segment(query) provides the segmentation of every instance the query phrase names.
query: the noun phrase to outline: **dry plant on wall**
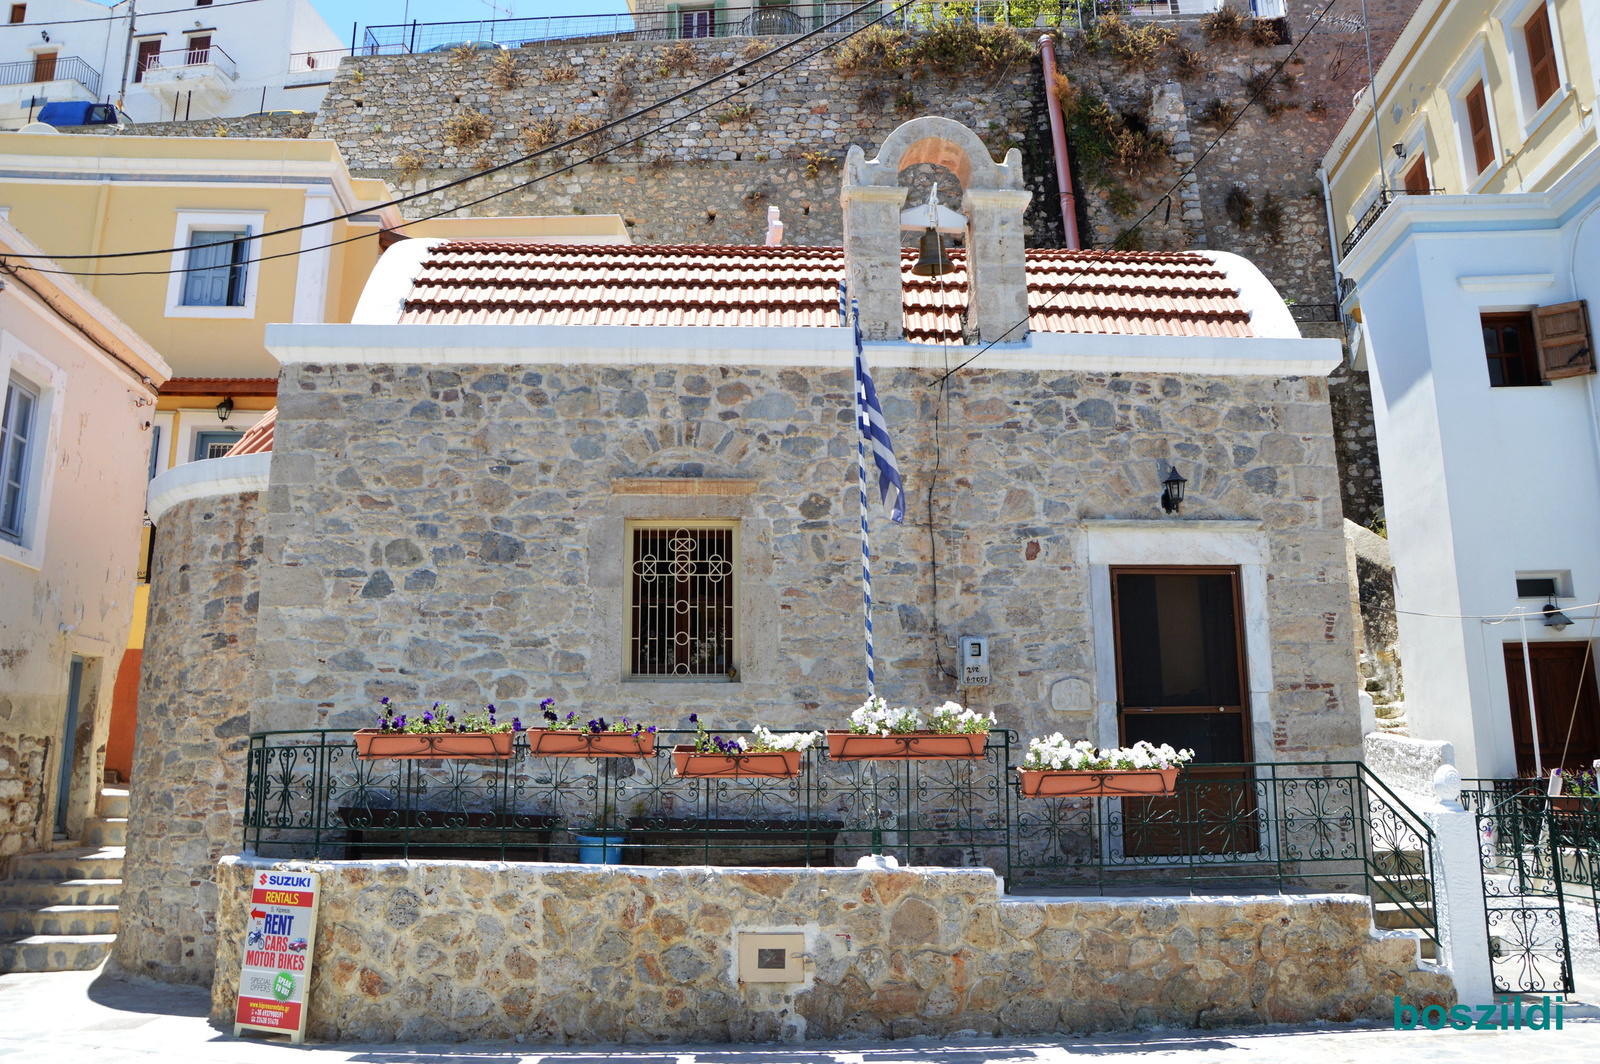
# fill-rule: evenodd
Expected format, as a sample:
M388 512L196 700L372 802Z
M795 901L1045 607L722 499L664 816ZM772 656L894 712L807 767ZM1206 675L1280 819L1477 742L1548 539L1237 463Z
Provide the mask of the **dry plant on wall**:
M599 116L573 117L567 124L564 131L567 138L571 138L591 134L606 122ZM608 138L603 133L589 137L587 143L581 147L592 150L604 144Z
M475 56L476 51L470 43L464 43L451 49L450 56L452 62L459 63L463 63L471 60Z
M870 84L861 91L857 98L858 105L863 112L880 113L884 111L889 97L889 92L883 86L876 84Z
M1164 136L1153 131L1130 128L1124 128L1117 134L1113 144L1117 166L1131 177L1144 177L1161 166L1167 158L1170 145Z
M558 65L545 70L542 77L546 83L555 84L570 82L576 79L577 75L575 68L569 65Z
M913 47L913 58L944 77L958 76L972 70L984 77L999 77L1014 68L1028 64L1033 56L1034 46L1009 27L1000 25L975 26L970 23L941 21L917 39Z
M1209 64L1203 52L1178 41L1171 49L1172 70L1182 80L1191 80L1201 77L1209 71Z
M1213 97L1197 111L1197 120L1202 124L1218 128L1226 126L1232 119L1235 112L1234 105L1230 102L1217 97Z
M474 147L491 136L493 132L493 123L488 115L472 112L466 112L447 119L443 127L443 138L446 145L464 150Z
M1103 20L1109 22L1115 17L1117 27L1106 36L1112 55L1129 70L1149 70L1156 66L1163 52L1177 43L1177 33L1170 28L1149 22L1134 29L1114 14Z
M677 41L663 53L658 72L662 77L673 76L682 77L691 73L698 67L698 57L694 48L685 41Z
M614 85L608 97L608 105L613 116L619 116L627 112L630 106L635 101L635 93L631 83L619 79Z
M1252 46L1256 48L1269 48L1283 43L1282 20L1270 20L1256 19L1251 22L1248 35Z
M1077 115L1080 101L1080 93L1076 85L1067 76L1057 72L1052 82L1062 112L1063 120L1066 124L1071 124Z
M1275 244L1281 241L1283 233L1283 211L1282 204L1274 194L1268 192L1264 197L1257 216L1262 232Z
M515 54L510 51L500 51L491 64L489 79L493 85L503 90L513 90L522 84L522 73L517 69Z
M757 40L751 40L745 46L741 53L742 62L752 62L766 54L768 49L766 45Z
M523 147L527 153L535 152L554 142L559 134L559 124L554 117L546 117L522 128L519 138Z
M1249 34L1249 28L1246 17L1237 9L1225 4L1221 8L1202 17L1199 22L1199 27L1206 40L1212 43L1236 44L1244 40Z
M823 168L830 170L837 169L838 161L834 157L824 150L801 152L801 157L805 163L805 172L808 179L816 179Z
M878 75L889 74L904 68L908 64L910 36L905 31L879 25L868 28L845 42L834 54L835 67L839 72L849 75L859 74Z
M755 108L746 102L730 107L715 115L714 120L720 125L744 124L755 116Z
M403 183L414 180L422 169L424 160L420 155L407 154L396 157L395 164L400 173L400 178Z
M705 64L705 68L708 73L717 74L729 68L732 64L732 59L724 54L718 53L707 57Z
M917 101L913 90L909 87L894 97L894 110L899 114L912 114L917 108Z
M1224 201L1225 212L1241 231L1249 231L1254 220L1255 202L1246 188L1236 185L1231 188Z

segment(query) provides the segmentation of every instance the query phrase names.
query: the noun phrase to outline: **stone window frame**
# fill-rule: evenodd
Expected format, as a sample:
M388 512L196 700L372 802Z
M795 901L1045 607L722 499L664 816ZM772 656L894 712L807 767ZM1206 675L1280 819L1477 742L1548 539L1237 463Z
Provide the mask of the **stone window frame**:
M169 318L254 319L261 267L262 241L260 235L265 229L266 210L242 210L228 211L197 209L179 209L174 232L169 280L164 315ZM209 230L243 230L248 233L243 304L231 306L188 305L183 302L191 240L194 233Z
M8 383L14 378L20 379L39 395L32 435L39 445L30 447L23 530L19 542L0 536L0 558L37 570L42 570L48 535L49 517L65 394L66 372L10 333L0 329L0 383Z
M621 681L626 684L720 684L739 683L743 675L745 612L742 600L744 563L741 519L737 517L666 518L654 517L628 517L623 519L622 568L622 623L620 629ZM634 613L632 572L635 531L642 529L713 529L730 531L732 542L732 586L730 591L733 613L731 652L733 675L707 674L673 676L635 673L631 670Z
M1570 83L1559 21L1553 0L1502 0L1490 17L1500 25L1509 67L1509 80L1513 86L1512 98L1523 139L1529 138L1570 95ZM1526 24L1542 5L1545 11L1550 31L1557 76L1557 88L1541 107L1537 104L1525 34Z
M1094 656L1095 711L1089 740L1099 746L1116 746L1118 737L1115 615L1110 570L1130 566L1223 566L1237 568L1243 628L1250 744L1257 762L1274 761L1273 681L1268 570L1270 550L1262 523L1252 520L1205 520L1174 522L1111 519L1083 521L1084 553L1090 580L1090 624Z

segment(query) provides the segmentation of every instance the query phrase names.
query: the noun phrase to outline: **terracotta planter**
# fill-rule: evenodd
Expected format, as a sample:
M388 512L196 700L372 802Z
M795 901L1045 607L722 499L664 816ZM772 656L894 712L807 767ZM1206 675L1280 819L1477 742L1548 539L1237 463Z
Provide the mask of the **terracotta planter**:
M540 728L531 728L526 731L530 756L599 757L652 757L655 749L655 736L654 732L628 733L611 732L591 733L587 731Z
M732 755L715 752L699 753L693 745L679 745L672 748L676 775L683 778L793 778L799 776L802 751L745 752Z
M1153 797L1172 796L1180 768L1143 770L1038 770L1018 769L1023 797Z
M510 731L488 733L482 732L448 732L417 734L392 732L375 729L360 729L353 734L358 759L508 759L512 753L514 733Z
M843 762L866 760L978 760L983 758L988 733L937 733L922 731L884 736L830 730L826 732L830 759Z

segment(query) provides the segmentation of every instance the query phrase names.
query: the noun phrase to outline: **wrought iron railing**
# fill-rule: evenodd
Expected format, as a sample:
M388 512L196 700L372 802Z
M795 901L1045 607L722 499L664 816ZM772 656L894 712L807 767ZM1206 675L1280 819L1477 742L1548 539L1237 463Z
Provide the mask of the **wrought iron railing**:
M646 11L608 14L381 25L367 27L360 52L366 55L397 54L442 51L474 42L508 48L566 42L693 39L707 37L745 37L801 34L818 29L861 7L858 3L828 0L818 3L731 6L713 11ZM1022 29L1073 28L1094 17L1094 3L1081 0L924 0L900 11L894 0L866 6L833 26L831 31L842 33L861 28L887 14L881 25L922 30L944 20L1004 25ZM1149 0L1128 5L1128 14L1137 17L1173 18L1199 15L1220 7L1220 0Z
M1600 798L1571 796L1549 797L1546 781L1535 779L1485 779L1464 781L1461 803L1477 814L1481 848L1481 864L1492 973L1497 991L1570 993L1573 988L1571 920L1582 919L1592 924L1585 936L1586 940L1600 931Z
M1408 195L1437 195L1445 193L1443 188L1432 188L1413 190L1396 188L1381 191L1376 199L1362 215L1341 242L1341 256L1346 255L1356 246L1364 235L1373 228L1388 206L1400 197Z
M91 95L98 96L100 83L100 73L81 58L57 56L53 65L42 66L34 59L0 64L0 85L47 84L52 81L76 81L87 89ZM41 82L38 76L47 72L50 76Z
M336 859L443 857L572 862L588 851L627 864L839 866L880 851L913 865L993 867L1011 887L1051 887L1102 893L1163 883L1192 890L1261 888L1360 891L1401 916L1399 923L1433 937L1432 833L1425 823L1364 766L1356 762L1208 765L1184 773L1174 798L1023 798L1012 770L1022 760L1014 732L991 731L981 761L832 761L820 745L805 756L796 779L688 779L675 776L671 745L692 741L692 732L659 732L652 757L593 759L532 756L522 736L505 761L360 761L348 732L306 731L259 733L250 741L243 847L265 856Z

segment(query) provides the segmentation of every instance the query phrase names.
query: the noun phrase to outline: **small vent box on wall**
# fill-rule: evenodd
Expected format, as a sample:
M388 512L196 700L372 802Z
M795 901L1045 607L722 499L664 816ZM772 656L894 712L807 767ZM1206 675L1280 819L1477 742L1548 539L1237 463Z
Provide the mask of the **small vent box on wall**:
M743 982L771 982L776 983L799 982L804 981L805 947L805 934L797 933L739 933L737 939L738 979Z

